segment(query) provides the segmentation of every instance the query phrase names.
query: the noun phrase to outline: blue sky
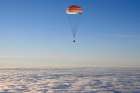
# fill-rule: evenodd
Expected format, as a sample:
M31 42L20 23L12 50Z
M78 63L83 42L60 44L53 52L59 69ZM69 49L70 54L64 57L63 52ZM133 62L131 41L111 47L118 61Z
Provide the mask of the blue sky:
M0 0L0 65L4 67L54 67L56 66L58 67L87 66L140 66L140 5L140 0ZM73 45L72 40L73 40L70 27L67 16L64 9L73 4L81 5L84 11L80 18L80 23L77 35L77 43Z

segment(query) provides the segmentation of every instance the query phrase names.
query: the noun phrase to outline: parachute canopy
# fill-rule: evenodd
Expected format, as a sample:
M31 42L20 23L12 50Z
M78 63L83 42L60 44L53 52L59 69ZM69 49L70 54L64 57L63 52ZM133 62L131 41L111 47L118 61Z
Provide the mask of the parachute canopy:
M82 14L83 12L83 10L80 6L76 5L73 5L69 6L66 10L66 14Z

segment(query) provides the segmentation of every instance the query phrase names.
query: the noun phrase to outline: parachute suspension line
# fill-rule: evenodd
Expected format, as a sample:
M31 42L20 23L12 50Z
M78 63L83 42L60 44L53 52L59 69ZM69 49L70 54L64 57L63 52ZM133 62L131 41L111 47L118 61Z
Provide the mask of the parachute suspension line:
M70 25L70 31L71 31L74 43L76 42L76 40L77 34L79 30L80 20L80 18L81 20L80 15L69 15L67 16L69 27Z
M78 30L76 29L71 30L74 32L72 32L73 38L73 43L77 42L76 41L76 35Z

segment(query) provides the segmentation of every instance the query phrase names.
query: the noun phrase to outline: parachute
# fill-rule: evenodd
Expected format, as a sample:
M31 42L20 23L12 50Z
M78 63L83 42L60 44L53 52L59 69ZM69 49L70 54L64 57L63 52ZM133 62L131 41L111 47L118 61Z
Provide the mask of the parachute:
M78 33L78 28L80 23L81 15L83 14L83 10L81 6L76 5L72 5L70 6L66 9L66 13L68 17L68 20L71 30L74 41L73 39L73 43L77 42L76 41L75 38L76 40L77 31Z
M67 8L66 13L69 14L82 14L83 10L80 6L75 5L71 5L71 6Z

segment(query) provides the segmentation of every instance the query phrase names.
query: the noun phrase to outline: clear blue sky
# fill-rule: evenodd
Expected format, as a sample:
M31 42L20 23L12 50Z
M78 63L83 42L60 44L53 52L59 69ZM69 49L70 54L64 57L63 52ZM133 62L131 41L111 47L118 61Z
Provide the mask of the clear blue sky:
M46 67L79 66L140 66L140 0L0 0L0 66L5 67ZM70 31L70 27L68 23L68 19L65 13L65 9L72 4L78 4L84 8L84 12L81 16L81 22L79 26L79 30L77 36L78 41L76 45L72 44L72 35Z

